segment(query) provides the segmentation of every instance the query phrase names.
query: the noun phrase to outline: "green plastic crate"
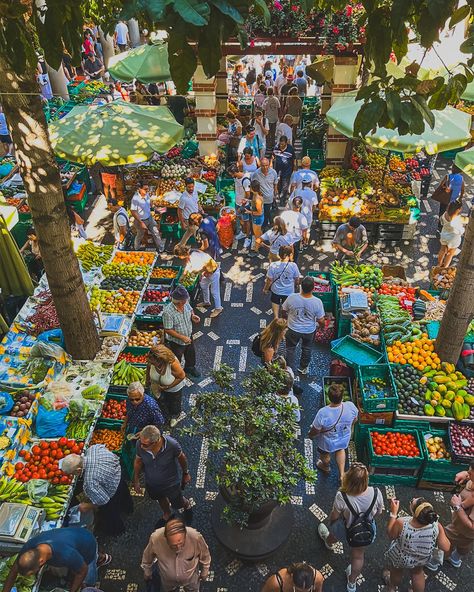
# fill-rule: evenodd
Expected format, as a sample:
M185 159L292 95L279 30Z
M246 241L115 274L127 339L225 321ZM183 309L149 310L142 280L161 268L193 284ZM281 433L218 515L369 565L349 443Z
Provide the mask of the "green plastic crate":
M120 458L122 466L126 473L129 479L133 476L133 465L135 454L135 441L128 441L125 437L120 449L113 452ZM111 425L106 419L100 419L97 423L96 429L109 429L115 431L120 431L122 427L122 422L117 422L116 425Z
M349 335L346 336L331 342L331 352L333 356L338 358L345 362L349 366L355 368L359 366L382 363L383 357L381 353L367 345L354 339Z
M332 280L330 273L326 272L310 271L307 275L311 277L320 277L330 282L331 291L327 292L313 292L313 295L319 298L323 303L325 312L335 312L335 292L336 294L335 286Z
M395 469L397 474L407 474L407 476L419 476L420 471L425 462L424 445L421 439L421 433L419 430L407 429L378 426L369 426L368 430L366 443L368 454L368 462L371 467L376 467L380 469ZM397 432L404 434L409 434L413 435L421 455L417 457L400 456L376 455L372 443L371 436L372 432L386 433Z
M430 339L436 339L438 335L441 323L440 321L431 321L426 324L426 331Z
M430 458L426 443L427 436L438 437L442 438L449 453L451 448L448 435L446 430L434 429L430 429L427 431L423 431L421 439L424 447L424 451L426 459L421 477L422 480L434 483L454 483L454 479L457 473L468 468L468 464L456 463L452 460L440 459L435 460Z
M177 271L177 275L173 278L157 278L151 277L149 283L151 284L172 285L178 283L180 278L183 271L183 266L173 266L156 263L155 268L169 268Z
M335 384L333 383L339 384L343 384L347 387L349 395L349 401L354 402L352 391L351 377L346 376L324 376L322 380L323 386L323 391L325 399L326 404L329 404L330 402L326 395L326 388L325 390L326 385Z
M407 487L416 487L420 478L416 476L407 475L401 472L397 472L393 474L388 474L380 472L369 472L369 485L373 486L380 485L399 485Z
M311 159L311 170L319 171L323 169L326 163L325 158L325 154L324 150L317 148L306 148L306 153Z
M358 376L359 380L362 404L364 411L369 412L377 412L394 411L397 409L399 400L391 369L389 364L378 364L374 365L360 366L358 369ZM393 395L378 399L370 399L365 385L369 380L374 378L381 378L388 382Z
M226 188L233 188L235 187L235 183L233 178L227 177L219 176L216 181L216 188L217 192L218 192Z
M351 329L351 320L343 317L339 316L337 320L337 337L340 338L350 335Z

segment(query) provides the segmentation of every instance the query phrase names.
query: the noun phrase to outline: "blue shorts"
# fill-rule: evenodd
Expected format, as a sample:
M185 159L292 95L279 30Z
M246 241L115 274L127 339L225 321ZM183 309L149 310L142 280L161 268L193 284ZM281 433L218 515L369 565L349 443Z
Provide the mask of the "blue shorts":
M252 216L252 222L253 224L258 226L262 226L264 221L264 214L263 214L259 216Z
M246 222L250 220L250 214L249 214L245 211L245 207L242 206L237 208L237 215L240 220Z

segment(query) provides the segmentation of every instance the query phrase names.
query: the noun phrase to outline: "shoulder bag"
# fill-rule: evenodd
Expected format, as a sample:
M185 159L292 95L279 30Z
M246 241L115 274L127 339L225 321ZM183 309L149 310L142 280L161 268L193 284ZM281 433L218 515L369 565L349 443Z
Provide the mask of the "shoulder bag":
M446 176L435 190L430 197L435 201L443 205L448 205L450 202L452 190L448 188L447 183L447 178Z

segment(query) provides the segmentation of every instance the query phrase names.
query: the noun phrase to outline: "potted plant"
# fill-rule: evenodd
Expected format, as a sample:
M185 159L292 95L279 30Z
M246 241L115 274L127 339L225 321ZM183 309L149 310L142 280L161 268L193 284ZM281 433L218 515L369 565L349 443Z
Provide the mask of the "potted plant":
M228 548L237 554L248 559L267 556L286 540L291 528L291 495L299 481L314 482L317 478L315 472L309 468L303 455L298 452L295 441L296 424L293 405L288 399L274 395L282 384L283 370L276 367L258 368L242 381L243 392L236 392L233 386L232 369L223 364L213 375L218 390L198 394L192 414L192 426L183 430L188 434L206 438L210 450L216 453L209 461L216 478L221 495L218 499L213 512L213 525L217 538Z

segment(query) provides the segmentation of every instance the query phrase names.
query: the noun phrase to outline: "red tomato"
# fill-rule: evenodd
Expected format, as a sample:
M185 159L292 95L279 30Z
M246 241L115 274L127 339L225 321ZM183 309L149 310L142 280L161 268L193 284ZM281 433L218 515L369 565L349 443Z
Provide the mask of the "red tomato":
M36 445L32 447L32 451L33 455L39 455L41 452L41 448L38 446Z
M50 447L53 451L54 450L58 448L58 443L56 442L51 442Z
M24 463L20 462L17 462L15 465L15 470L18 471L23 469L24 467Z
M58 441L58 445L59 447L63 447L66 446L68 441L67 438L63 437L61 437Z
M27 452L26 450L22 450L19 452L19 456L24 457L26 456Z

